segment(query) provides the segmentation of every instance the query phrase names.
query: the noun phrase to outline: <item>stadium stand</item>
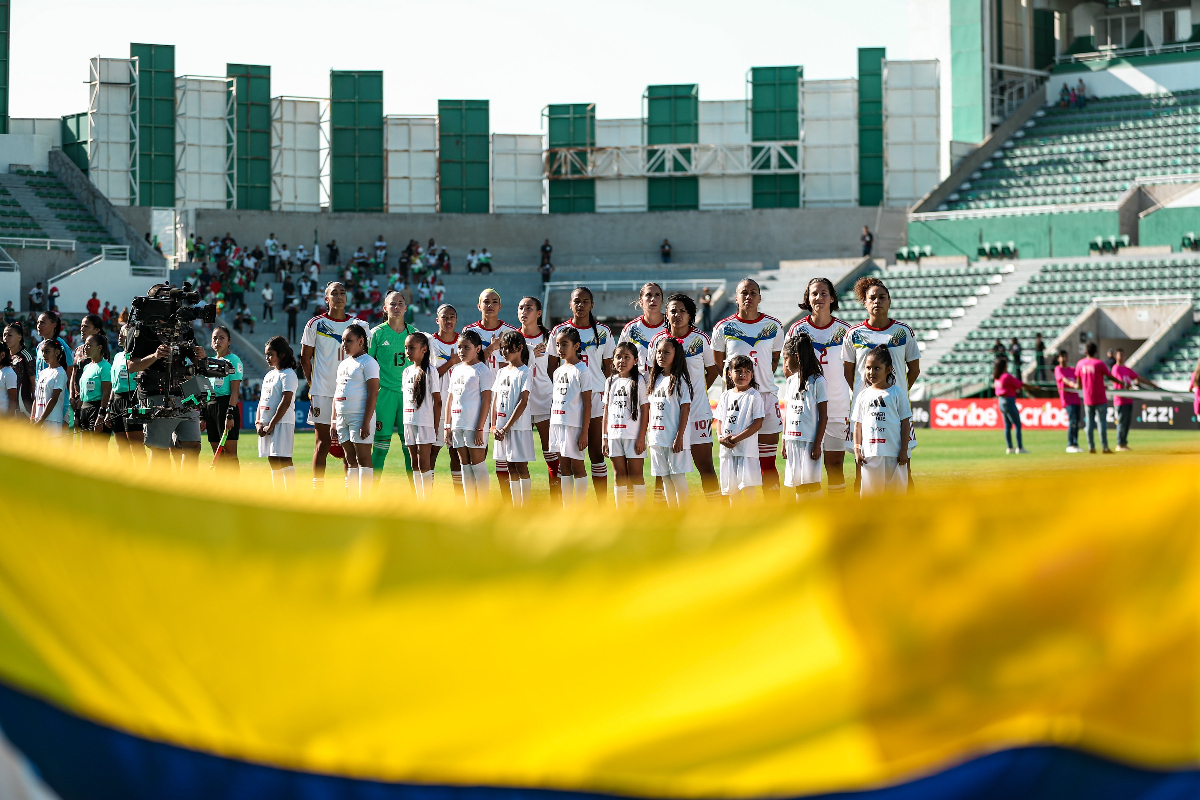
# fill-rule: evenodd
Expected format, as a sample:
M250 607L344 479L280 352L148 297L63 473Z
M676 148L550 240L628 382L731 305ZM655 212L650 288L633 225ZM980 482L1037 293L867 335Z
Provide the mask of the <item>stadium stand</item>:
M1013 269L1010 265L989 263L955 267L932 268L893 267L873 272L887 284L892 297L891 316L910 325L923 343L938 338L939 331L952 327L954 320L964 316L967 308L978 303L979 296L988 294L992 286L1000 283ZM853 303L853 297L844 302Z
M29 211L25 209L17 198L4 186L0 184L0 237L41 238L48 238L47 234L33 218Z
M929 377L965 380L988 380L993 360L991 349L997 338L1006 345L1016 336L1026 354L1025 367L1032 363L1034 337L1040 332L1047 346L1098 296L1152 294L1158 292L1188 293L1200 297L1200 259L1188 253L1154 258L1110 258L1046 263L1017 292L966 336L962 341L930 368Z
M1200 90L1183 92L1109 97L1090 101L1085 110L1049 106L1038 112L1013 139L942 204L938 211L1009 208L1116 201L1137 177L1192 174L1200 172L1200 145L1195 134L1200 128Z
M88 209L54 173L49 171L18 170L14 173L0 176L0 185L10 197L19 198L25 215L36 228L39 238L74 240L83 246L79 248L82 254L100 254L102 245L116 245L121 244L94 217Z
M1200 324L1197 324L1177 340L1170 351L1150 371L1150 379L1160 384L1164 381L1188 381L1200 357Z

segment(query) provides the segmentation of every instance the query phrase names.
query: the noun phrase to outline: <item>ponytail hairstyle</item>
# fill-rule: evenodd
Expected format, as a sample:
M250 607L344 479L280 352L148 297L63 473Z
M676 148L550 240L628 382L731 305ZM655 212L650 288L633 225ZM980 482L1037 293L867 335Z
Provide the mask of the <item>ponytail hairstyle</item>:
M98 331L104 331L104 323L102 319L99 315L89 313L84 316L84 319L94 328Z
M598 330L598 324L593 312L594 308L594 294L587 286L579 286L573 291L584 291L588 293L589 298L593 303L593 310L589 310L589 322L593 335L593 341L599 352L602 352L601 343Z
M521 304L526 300L532 301L536 308L538 313L537 320L537 327L544 338L548 348L551 343L551 338L550 331L543 325L543 306L542 302L538 297L530 295L521 298Z
M641 379L641 374L638 368L639 356L638 348L631 342L627 341L617 344L614 351L626 351L633 359L634 367L630 376L633 383L630 395L631 410L631 418L637 421L639 412L637 399L639 394L639 387ZM609 377L610 381L617 377L624 377L617 374L614 369L614 374Z
M800 390L803 391L805 385L810 378L816 375L823 375L823 369L816 355L812 340L809 334L803 331L786 340L783 351L784 363L791 364L794 358L798 367L797 373L800 377Z
M281 371L288 369L296 370L297 366L296 359L290 345L285 337L277 335L268 340L268 347L276 354L278 362L277 369Z
M647 288L654 287L658 289L660 295L663 295L663 290L660 284L652 281L648 281L640 287L637 297L629 304L632 306L639 306L645 295Z
M482 349L484 346L481 336L474 329L466 328L460 333L458 343L460 344L465 341L471 344L477 348Z
M507 353L513 351L519 351L521 354L523 366L529 366L530 358L530 352L523 333L518 330L514 331L506 331L500 338L501 353Z
M993 373L992 377L993 381L998 380L1007 372L1008 365L1008 361L1006 357L1001 356L996 359L993 366Z
M56 339L62 335L63 325L61 318L57 312L48 310L40 313L40 316L45 316L52 320L54 324L54 335L49 338Z
M94 340L101 346L101 360L106 361L110 361L110 351L107 337L103 332L92 334L84 341L85 353L90 341Z
M12 355L7 346L0 346L0 368L11 367L13 366L13 362ZM5 331L7 334L7 326Z
M896 381L895 371L890 350L886 345L878 345L871 349L864 360L873 358L881 360L886 369L887 375L887 384L890 386L895 385Z
M735 384L732 375L733 371L739 369L746 369L750 371L751 376L750 387L757 390L759 389L755 373L754 363L752 359L745 355L738 355L729 360L726 364L724 377L727 388L734 388Z
M363 341L364 348L364 355L369 343L368 332L361 325L355 324L351 324L346 327L342 334L343 346L346 336L352 333Z
M695 390L691 383L686 364L686 358L682 345L674 338L670 336L664 336L658 339L660 347L664 343L674 351L672 362L669 373L663 372L657 362L657 358L653 358L649 383L651 390L656 386L660 376L667 374L669 378L667 394L679 393L681 396L680 380L686 383L694 398Z
M19 344L18 353L25 349L25 335L23 325L18 320L5 326L3 331L5 336L11 331L14 331L18 336L20 340ZM7 345L1 348L8 353Z
M57 335L42 342L43 351L53 350L57 353L58 367L64 367L66 362L66 358L64 349Z
M582 356L582 342L577 329L569 325L563 325L558 329L557 337L565 337L578 348L578 355Z
M413 397L415 408L420 409L429 393L428 378L431 361L431 348L427 337L421 332L410 333L406 341L406 346L408 340L418 336L424 346L424 352L420 362L414 364L418 367L418 374L413 383Z
M683 305L689 316L689 328L694 328L697 315L697 308L695 302L690 296L685 293L675 293L665 299L664 304L664 313L667 306L673 302L677 302Z

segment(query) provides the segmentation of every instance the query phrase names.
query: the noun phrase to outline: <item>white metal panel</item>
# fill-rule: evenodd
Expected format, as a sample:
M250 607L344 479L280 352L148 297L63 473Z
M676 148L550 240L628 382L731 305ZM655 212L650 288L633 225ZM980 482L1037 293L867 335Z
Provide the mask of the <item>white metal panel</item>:
M698 144L749 144L751 140L747 111L747 104L745 100L733 100L729 101L699 101L698 106Z
M857 81L853 79L838 80L805 80L800 83L801 120L803 144L802 205L808 207L855 206L858 200L858 132Z
M748 209L753 207L752 194L753 179L751 175L711 176L700 175L698 179L699 191L699 209L704 210L725 210Z
M884 103L884 188L885 204L891 206L910 206L936 186L941 175L939 62L935 60L922 61L885 61L883 79Z
M542 134L492 134L491 151L492 213L529 213L538 214L543 212Z
M137 129L133 115L138 95L136 59L112 59L95 57L89 60L88 176L101 192L115 205L137 205L137 169L136 146Z
M235 207L234 178L236 147L234 133L234 82L232 78L192 76L177 76L175 83L176 119L175 151L176 155L176 205L180 208L213 209Z
M595 123L596 141L596 147L609 147L638 146L643 143L643 120L639 118L631 119L597 119Z
M8 133L22 135L43 135L51 138L51 146L55 148L62 148L62 120L58 118L45 119L31 118L10 118Z
M276 97L271 100L271 204L272 210L293 211L319 211L321 198L321 153L322 149L321 100L310 98Z
M595 212L625 212L648 211L648 185L647 178L623 177L612 179L597 179L595 183Z
M437 211L438 141L437 117L386 116L385 124L386 209L393 213L432 213Z

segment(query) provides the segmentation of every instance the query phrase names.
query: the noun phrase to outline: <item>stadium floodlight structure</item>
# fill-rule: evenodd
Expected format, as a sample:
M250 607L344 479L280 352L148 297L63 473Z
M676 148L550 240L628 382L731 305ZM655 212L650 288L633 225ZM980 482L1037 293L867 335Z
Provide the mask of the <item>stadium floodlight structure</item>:
M139 205L139 133L138 120L139 98L139 71L137 58L103 58L98 56L89 60L88 157L88 175L97 188L116 205Z
M236 208L236 79L227 77L182 75L175 78L175 188L176 208Z

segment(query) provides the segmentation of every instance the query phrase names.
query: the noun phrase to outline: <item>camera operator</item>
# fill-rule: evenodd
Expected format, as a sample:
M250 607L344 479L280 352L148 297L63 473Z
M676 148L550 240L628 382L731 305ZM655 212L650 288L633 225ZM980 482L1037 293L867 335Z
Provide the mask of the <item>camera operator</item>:
M180 398L183 394L178 385L172 385L171 374L182 375L188 371L188 366L202 364L206 358L205 350L196 343L191 325L180 328L174 357L172 343L162 341L159 335L150 327L136 327L126 346L129 373L137 374L138 397L144 407L155 408L168 405L168 397ZM156 416L145 423L145 444L150 450L150 464L154 466L181 457L183 466L195 469L199 464L201 434L199 408L185 406L172 416ZM147 293L148 298L167 297L169 288L158 285Z

